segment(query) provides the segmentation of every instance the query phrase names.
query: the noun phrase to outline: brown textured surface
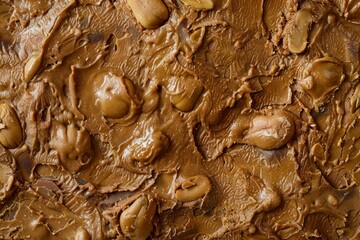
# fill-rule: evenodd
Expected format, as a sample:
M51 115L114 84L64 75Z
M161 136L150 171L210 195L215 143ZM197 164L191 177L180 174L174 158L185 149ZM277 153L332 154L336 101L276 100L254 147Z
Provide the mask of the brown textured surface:
M360 235L360 108L359 60L360 34L360 1L356 0L255 0L251 1L239 0L66 0L62 1L48 0L2 0L0 4L0 233L0 239L295 239L358 239Z

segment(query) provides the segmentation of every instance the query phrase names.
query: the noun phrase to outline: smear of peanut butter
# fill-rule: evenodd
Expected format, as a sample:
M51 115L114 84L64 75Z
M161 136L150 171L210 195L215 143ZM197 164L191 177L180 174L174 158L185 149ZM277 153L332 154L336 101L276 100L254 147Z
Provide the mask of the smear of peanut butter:
M304 239L357 239L360 235L360 119L359 49L360 45L360 9L358 1L337 1L203 0L108 0L73 0L59 1L5 0L0 3L0 199L0 239Z

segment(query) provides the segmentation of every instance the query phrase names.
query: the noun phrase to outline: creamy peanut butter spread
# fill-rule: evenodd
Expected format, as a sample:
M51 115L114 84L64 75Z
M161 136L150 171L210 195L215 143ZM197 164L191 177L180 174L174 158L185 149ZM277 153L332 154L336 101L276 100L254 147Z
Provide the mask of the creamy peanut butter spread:
M64 0L0 0L0 239L217 239L360 239L360 0Z

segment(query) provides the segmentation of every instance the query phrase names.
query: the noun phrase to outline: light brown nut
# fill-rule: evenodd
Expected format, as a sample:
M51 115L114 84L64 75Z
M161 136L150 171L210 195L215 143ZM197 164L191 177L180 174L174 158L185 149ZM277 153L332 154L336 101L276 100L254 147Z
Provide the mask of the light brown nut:
M145 0L141 1L137 0L127 0L127 2L133 12L134 15L137 20L143 27L149 29L153 29L157 28L161 26L166 22L169 17L169 13L167 7L162 0Z
M23 74L25 83L26 82L29 82L35 75L39 68L41 64L42 56L42 54L35 54L30 57L25 65Z
M172 95L171 94L170 100L174 107L183 112L188 112L193 110L203 90L202 86L197 85L191 86L190 84L190 86L179 93Z
M265 187L267 188L262 189L259 195L259 197L261 201L262 204L261 205L262 210L269 211L270 211L276 208L281 205L282 201L282 199L278 192L271 188Z
M294 134L295 128L294 122L292 118L287 114L283 113L279 113L271 116L257 116L253 118L251 122L250 127L244 137L243 142L257 147L262 149L269 150L278 149L282 147L290 141Z
M136 92L134 84L128 79L124 77L120 77L112 73L102 72L95 76L94 82L96 87L95 91L96 99L96 105L99 106L101 112L105 117L110 118L117 119L122 118L129 114L137 105L136 98Z
M212 188L212 184L210 180L207 176L203 175L197 175L189 178L179 186L181 187L177 189L175 193L176 199L182 202L189 202L194 201L205 196L206 195L210 192Z
M60 123L56 122L53 125L51 133L51 140L49 144L51 148L57 151L62 165L68 170L73 172L77 172L81 167L89 163L92 154L91 145L91 141L90 134L82 127L79 128L72 123L66 126Z
M87 230L83 227L79 227L76 232L75 235L75 240L91 240L91 237Z
M182 3L189 5L194 8L199 10L206 9L212 9L214 6L213 0L181 0Z
M6 148L15 148L20 145L23 139L22 127L21 126L19 120L15 111L11 106L3 102L0 106L0 143Z
M301 9L296 13L294 26L291 29L289 34L288 45L290 52L297 54L301 53L306 49L308 41L309 30L311 26L312 22L312 17L311 13L304 9Z
M131 162L135 162L141 166L151 164L154 160L156 158L164 152L166 151L169 146L169 139L166 135L159 131L147 131L144 136L134 140L124 151L123 155L124 159Z
M317 59L308 65L305 69L302 77L299 81L300 86L313 98L316 103L319 103L331 93L333 93L340 85L343 81L345 77L342 64L337 59L329 57L322 57L324 58Z
M145 240L151 233L153 229L153 220L156 212L157 206L155 200L149 196L143 195L136 200L125 210L121 213L120 218L120 225L122 233L127 237L132 240Z

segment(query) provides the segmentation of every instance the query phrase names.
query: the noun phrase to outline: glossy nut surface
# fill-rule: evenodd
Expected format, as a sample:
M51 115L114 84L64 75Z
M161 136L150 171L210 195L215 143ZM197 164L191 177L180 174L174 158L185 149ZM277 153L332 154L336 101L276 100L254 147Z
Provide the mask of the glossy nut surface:
M22 128L20 124L19 120L15 111L10 105L6 103L2 103L0 106L0 143L6 148L15 148L21 144L23 137Z
M309 64L303 73L303 77L299 82L300 86L314 99L316 100L321 98L337 89L343 81L345 76L343 72L343 67L341 63L337 59L330 57L324 57L316 60Z
M91 240L91 237L87 230L83 227L79 227L76 232L75 235L75 240Z
M188 112L193 110L202 92L202 87L198 86L195 86L183 92L175 95L172 95L170 99L171 102L175 108L183 112Z
M136 200L125 210L121 213L120 220L120 225L122 233L128 238L132 240L145 240L149 236L153 229L153 219L155 215L157 207L155 201L152 197L143 195Z
M176 199L182 202L190 202L198 199L204 196L210 192L212 188L212 184L210 180L207 176L203 175L196 175L198 176L193 176L189 178L184 182L181 184L180 188L177 189L175 193Z
M214 6L213 0L182 0L180 1L196 9L202 10L203 9L212 9Z
M72 123L66 126L60 123L54 123L52 130L51 135L50 147L58 152L62 165L69 170L73 172L77 172L82 166L87 164L90 160L92 154L91 147L91 139L89 134L85 128L79 127Z
M169 17L169 13L167 7L162 0L146 0L142 1L136 0L127 0L127 2L131 9L135 17L144 28L153 29L157 28L161 26L166 22Z
M252 119L250 127L244 138L245 143L256 146L256 147L267 150L271 150L280 148L289 142L294 134L295 128L294 122L292 118L288 115L284 113L280 113L270 116L257 116Z
M135 140L125 149L124 154L124 158L132 162L137 161L141 165L146 165L151 164L154 160L156 158L166 151L169 146L169 140L166 135L159 131L149 131L143 136Z
M35 75L39 68L41 63L42 55L40 54L35 54L30 57L25 65L24 70L24 80L25 82L29 82Z
M96 100L96 105L98 105L102 113L105 117L117 119L125 117L131 110L131 106L133 102L133 98L135 95L135 87L133 83L128 79L124 77L120 77L112 73L107 73L103 72L96 75L95 80L95 85L99 87L95 90Z
M301 53L306 49L309 31L310 26L311 28L312 21L312 17L311 13L306 10L302 9L297 12L295 18L295 24L291 30L290 29L289 39L289 43L288 47L290 51L291 52L297 54Z

